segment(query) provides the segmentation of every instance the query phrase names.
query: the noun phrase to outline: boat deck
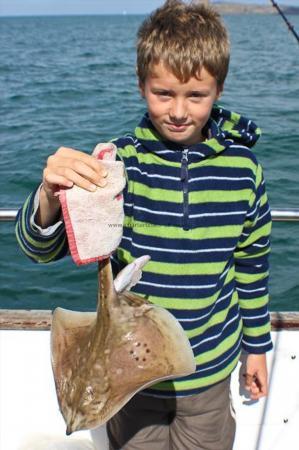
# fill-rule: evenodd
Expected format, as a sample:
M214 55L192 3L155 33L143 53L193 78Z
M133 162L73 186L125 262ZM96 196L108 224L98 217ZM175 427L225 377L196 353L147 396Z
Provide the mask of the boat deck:
M65 437L65 425L58 408L50 360L50 337L51 311L2 311L0 313L0 406L0 450L7 450L108 450L105 426L91 432L87 431L78 432L69 437ZM299 313L273 313L272 318L274 350L268 354L270 392L268 397L257 402L251 401L243 387L242 366L244 362L243 356L232 376L232 395L237 418L237 432L234 450L297 450L299 446L298 430L299 418Z

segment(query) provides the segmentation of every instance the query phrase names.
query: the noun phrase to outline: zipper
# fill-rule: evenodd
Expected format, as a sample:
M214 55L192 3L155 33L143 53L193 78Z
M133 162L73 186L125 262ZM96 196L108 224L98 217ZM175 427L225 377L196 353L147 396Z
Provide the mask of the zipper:
M182 154L181 165L181 180L183 184L183 229L188 231L189 227L189 214L188 193L188 149L184 149Z

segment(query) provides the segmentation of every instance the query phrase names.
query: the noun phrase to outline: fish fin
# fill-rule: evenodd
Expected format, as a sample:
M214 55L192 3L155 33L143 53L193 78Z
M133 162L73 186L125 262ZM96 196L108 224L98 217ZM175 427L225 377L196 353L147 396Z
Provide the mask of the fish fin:
M77 351L84 351L85 338L93 327L96 320L96 312L80 312L68 310L61 308L56 308L53 315L51 330L51 355L52 365L58 398L60 402L66 388L66 383L70 381L73 375L75 368L74 354L78 355Z
M128 290L132 287L138 283L142 276L142 269L147 263L150 259L150 255L145 255L136 259L119 272L114 281L114 287L116 292L120 293L124 291L124 290Z

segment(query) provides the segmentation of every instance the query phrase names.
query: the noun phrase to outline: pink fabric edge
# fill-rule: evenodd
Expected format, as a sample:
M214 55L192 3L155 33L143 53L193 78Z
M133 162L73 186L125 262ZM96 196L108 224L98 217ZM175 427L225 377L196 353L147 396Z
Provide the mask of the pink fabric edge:
M66 193L65 189L61 189L59 195L60 205L61 203L62 212L65 224L66 231L68 239L69 248L74 262L78 265L88 264L94 262L100 261L109 257L110 257L110 254L93 258L81 259L78 250L76 242L75 235L72 224L67 204Z

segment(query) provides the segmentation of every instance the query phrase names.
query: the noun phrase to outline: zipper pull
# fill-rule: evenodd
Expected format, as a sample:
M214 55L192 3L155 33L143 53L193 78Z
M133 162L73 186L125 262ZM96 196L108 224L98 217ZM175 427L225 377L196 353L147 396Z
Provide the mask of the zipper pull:
M181 162L182 166L181 167L181 181L187 181L188 179L188 149L184 149L182 153L182 157Z

